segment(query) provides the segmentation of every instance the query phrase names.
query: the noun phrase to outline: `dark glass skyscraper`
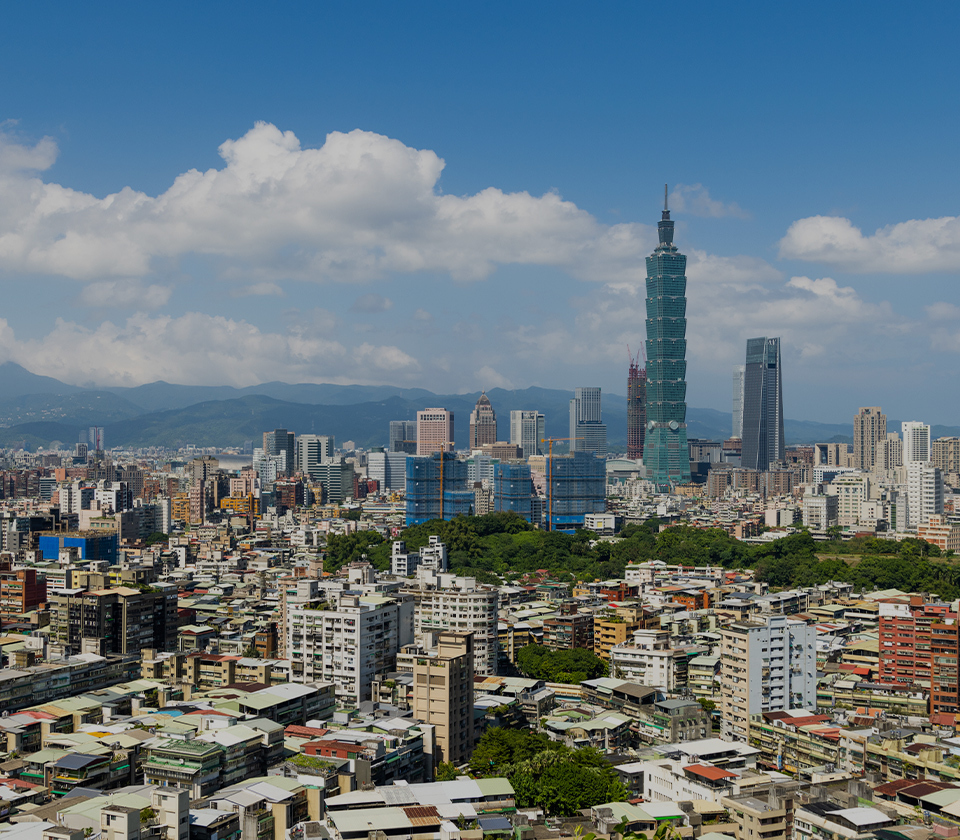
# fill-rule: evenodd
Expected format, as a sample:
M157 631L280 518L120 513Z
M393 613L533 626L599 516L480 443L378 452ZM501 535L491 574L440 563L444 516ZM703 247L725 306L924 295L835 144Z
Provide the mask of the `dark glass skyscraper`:
M784 461L784 439L780 339L762 337L747 340L743 395L742 466L749 469L766 471L772 462Z
M661 220L658 225L659 243L653 254L646 258L646 342L647 366L646 401L646 432L644 444L644 463L649 479L659 486L690 483L689 457L685 419L686 407L685 357L686 259L673 244L674 222L670 220L665 193L665 202Z

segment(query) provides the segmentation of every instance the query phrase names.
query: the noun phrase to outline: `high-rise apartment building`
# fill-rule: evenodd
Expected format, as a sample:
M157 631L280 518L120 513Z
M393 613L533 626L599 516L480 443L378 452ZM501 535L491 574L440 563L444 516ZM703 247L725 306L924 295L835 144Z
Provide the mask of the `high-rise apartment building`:
M743 431L743 409L745 374L745 365L736 365L733 370L732 385L732 437L742 439Z
M545 415L533 410L512 410L510 414L510 444L521 447L524 459L543 453L542 442L545 437Z
M783 411L780 338L752 338L747 341L743 396L742 447L741 465L746 468L762 471L768 470L771 464L783 461L785 452Z
M646 366L641 367L639 353L636 357L631 356L628 373L627 396L627 458L635 460L642 459L646 422Z
M452 452L454 448L454 412L441 408L430 408L417 412L417 456L429 456L437 452Z
M929 462L931 459L930 426L920 421L906 421L902 423L903 449L902 455L904 465L917 462Z
M816 628L801 621L782 616L768 616L763 620L734 622L721 630L721 698L722 732L724 739L748 742L751 715L771 711L783 711L793 708L815 708L817 703Z
M879 464L881 453L881 447L887 436L886 417L879 407L861 407L853 422L854 442L853 466L858 469L871 471Z
M929 714L960 712L960 688L958 684L958 656L960 652L960 626L957 614L951 611L949 603L924 603L922 597L911 597L910 603L881 601L879 605L879 649L880 683L900 684L925 688L930 692Z
M549 455L544 458L544 485L543 514L547 530L573 531L583 526L585 513L603 513L606 509L606 468L605 461L591 454L578 451L566 456Z
M50 608L50 641L72 653L91 652L103 655L111 653L122 654L135 653L146 647L172 651L176 647L178 626L177 587L172 584L154 584L157 592L143 592L129 587L95 590L72 589L55 591L47 597Z
M295 439L295 471L312 477L315 470L319 465L327 462L334 457L334 437L329 435L304 434Z
M436 452L430 457L408 457L406 463L406 526L418 524L434 519L452 520L456 515L468 515L472 512L474 497L473 490L466 487L467 464L451 454Z
M434 726L437 753L434 757L434 766L440 762L450 762L459 765L468 760L473 750L474 703L473 688L474 666L474 637L469 633L445 631L438 635L436 654L417 656L413 664L413 716Z
M473 663L477 674L487 676L497 674L498 652L498 624L499 590L495 587L479 584L474 579L441 572L421 564L418 568L416 584L402 589L403 594L412 597L415 605L414 632L419 641L428 634L443 631L469 632L474 636Z
M389 442L388 451L394 453L417 454L417 421L396 420L389 423Z
M288 476L292 474L295 464L295 434L282 428L263 433L263 450L266 456L278 456L282 454L285 456L285 465L283 475Z
M532 521L534 491L530 465L521 463L495 463L493 467L493 511L498 512L515 512L528 521Z
M944 513L944 494L942 472L929 462L914 461L906 464L907 476L907 524L910 529L915 528L930 517Z
M358 592L332 592L328 601L322 597L302 603L287 603L285 633L286 637L285 652L291 663L291 681L308 683L320 681L332 682L338 703L355 708L361 702L371 699L371 687L374 675L395 669L397 652L400 648L413 642L413 600L405 597L394 598L379 594L365 595Z
M483 391L469 417L469 449L474 450L488 444L497 443L497 425L496 414L488 397Z
M602 423L601 406L601 389L596 387L575 388L574 399L570 401L570 452L580 452L591 453L600 458L605 458L607 453L606 425Z
M944 437L933 441L931 445L931 463L943 473L960 473L960 437Z
M47 594L47 584L43 573L39 574L35 568L22 568L0 572L0 619L15 620L46 602Z
M895 432L888 432L883 442L877 466L880 470L886 471L895 470L903 465L903 444L899 435Z
M646 258L646 289L647 423L643 460L649 479L659 486L689 483L690 479L686 421L686 364L685 360L686 258L673 243L674 225L667 206L665 186L665 206L658 227L659 244L652 255Z

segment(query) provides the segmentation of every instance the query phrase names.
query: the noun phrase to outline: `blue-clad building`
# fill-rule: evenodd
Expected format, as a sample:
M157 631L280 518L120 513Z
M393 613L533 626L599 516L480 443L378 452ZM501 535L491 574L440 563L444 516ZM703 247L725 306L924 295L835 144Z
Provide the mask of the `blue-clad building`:
M114 532L84 531L72 532L47 532L39 534L38 547L44 560L58 560L61 548L74 547L79 548L80 560L106 561L110 566L118 562L118 534Z
M474 507L474 492L467 487L467 465L451 453L436 452L429 456L406 458L406 526L415 525L435 519L451 520L458 515L471 515ZM441 492L441 472L442 476L442 497Z
M606 461L590 453L576 452L565 456L552 455L545 458L545 470L544 527L548 530L572 532L583 526L584 514L606 512Z
M493 509L497 512L511 511L517 513L528 521L533 522L533 486L530 466L525 463L496 463L494 467L493 498Z

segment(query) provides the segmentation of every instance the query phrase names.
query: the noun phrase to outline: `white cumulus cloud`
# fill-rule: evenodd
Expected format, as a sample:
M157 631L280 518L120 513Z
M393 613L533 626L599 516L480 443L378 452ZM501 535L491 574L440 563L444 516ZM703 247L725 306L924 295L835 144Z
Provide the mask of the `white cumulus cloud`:
M57 147L47 138L30 147L0 134L0 191L0 270L62 276L86 281L147 276L159 266L190 254L211 258L220 274L236 282L268 283L285 278L325 281L366 281L393 273L442 272L462 282L483 279L502 263L556 266L581 279L604 281L632 279L655 240L653 228L638 224L603 225L587 212L552 192L540 196L489 188L468 196L444 195L437 185L445 163L434 151L413 149L394 139L366 131L332 132L320 148L303 148L294 134L267 123L258 123L241 138L224 142L219 150L225 165L202 172L193 169L178 176L164 193L154 197L130 187L100 198L44 179L37 173L53 163Z
M136 385L161 379L186 384L208 384L213 382L243 386L281 378L285 381L378 384L408 380L421 369L417 359L395 346L366 343L352 348L305 325L298 325L283 333L267 333L249 322L189 311L179 317L155 316L138 313L119 323L106 321L93 329L58 318L48 335L19 339L6 320L0 318L0 360L18 362L34 372L67 381L109 385Z
M819 262L853 272L907 273L953 271L960 269L960 217L945 217L921 220L911 220L881 228L871 235L866 235L847 218L831 216L815 216L794 221L779 244L780 257Z

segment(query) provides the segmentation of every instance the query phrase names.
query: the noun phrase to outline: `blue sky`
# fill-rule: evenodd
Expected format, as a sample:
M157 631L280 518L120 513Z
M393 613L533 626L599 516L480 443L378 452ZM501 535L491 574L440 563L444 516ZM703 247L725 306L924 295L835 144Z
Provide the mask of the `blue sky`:
M624 394L628 343L635 351L644 337L643 258L653 245L664 181L670 183L679 245L689 256L688 403L729 410L730 367L741 360L746 337L782 335L788 416L844 422L862 405L882 405L890 416L957 423L960 326L957 144L960 12L954 4L384 4L34 4L7 9L8 40L1 55L0 280L5 292L0 357L75 383L330 381L416 385L440 392L536 385L566 389L591 383Z

